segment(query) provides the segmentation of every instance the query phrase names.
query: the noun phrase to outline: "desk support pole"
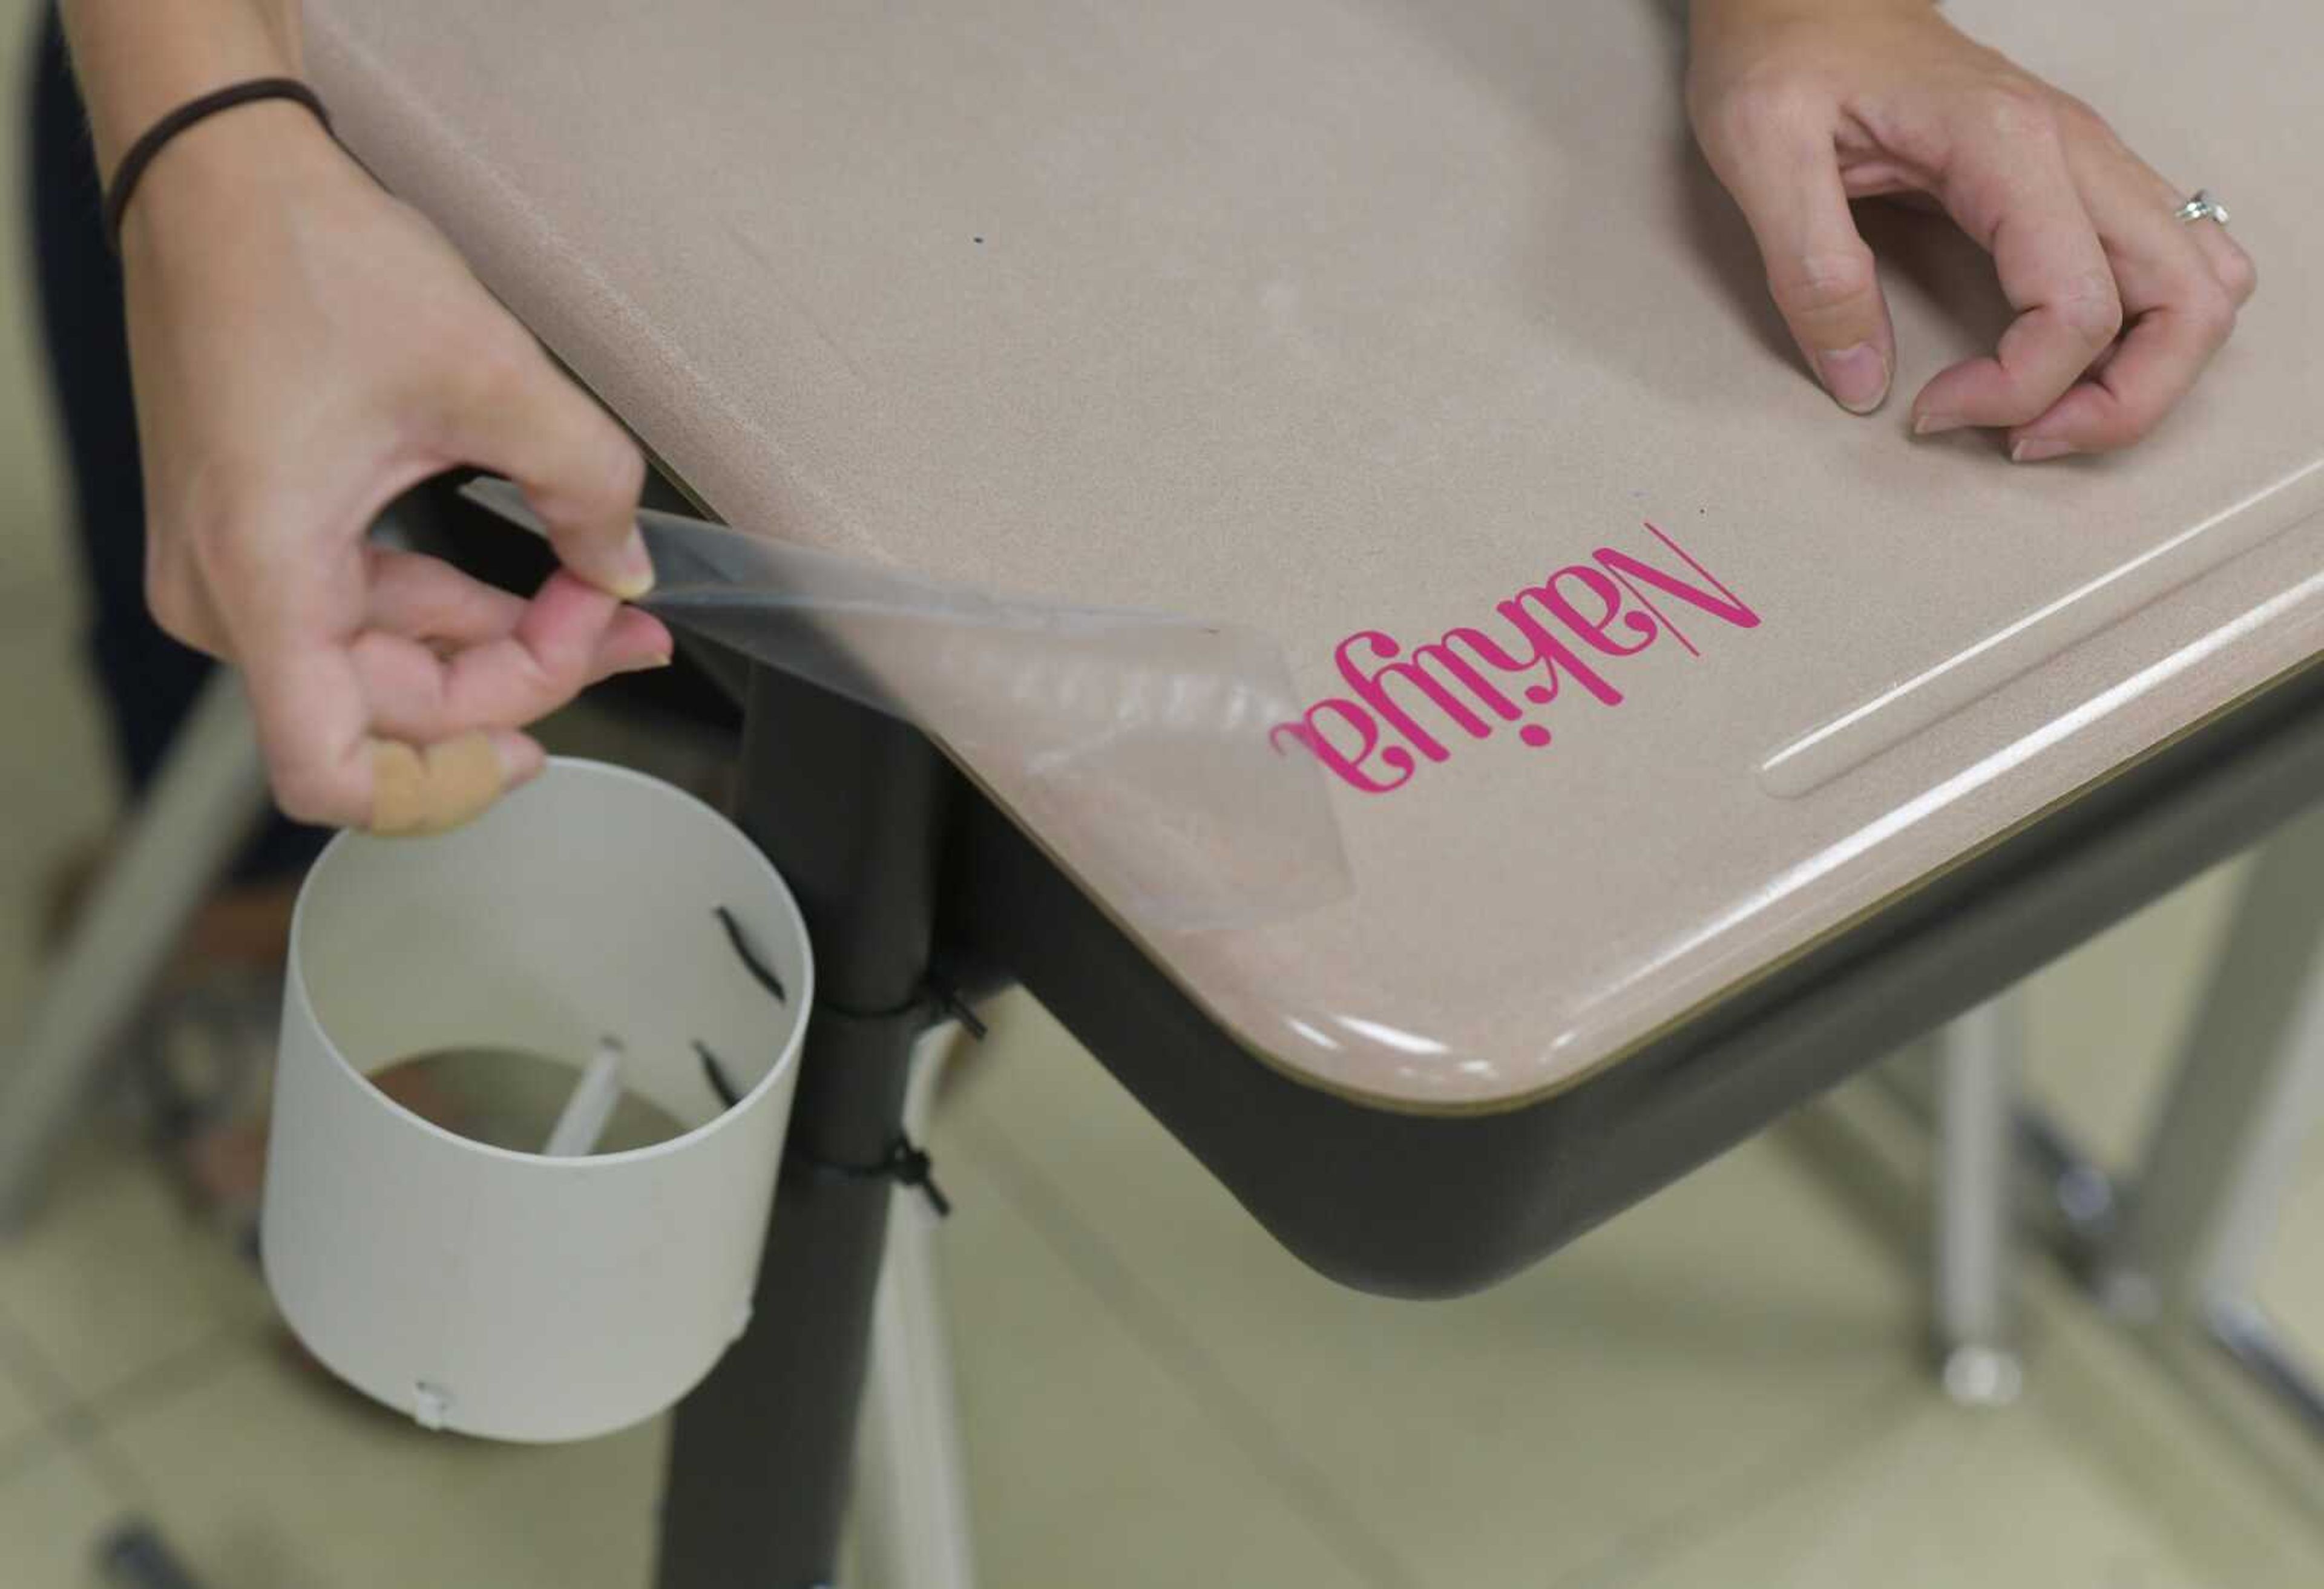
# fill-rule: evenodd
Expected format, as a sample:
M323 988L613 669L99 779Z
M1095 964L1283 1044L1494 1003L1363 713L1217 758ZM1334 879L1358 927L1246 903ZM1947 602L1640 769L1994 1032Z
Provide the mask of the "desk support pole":
M2015 1107L2022 1032L2020 997L2012 989L1959 1016L1945 1028L1938 1040L1938 1152L1934 1262L1935 1323L1944 1386L1956 1401L1973 1405L2003 1405L2015 1399L2022 1378L2011 1335Z
M784 874L803 909L816 960L817 1001L807 1032L778 1197L749 1329L677 1412L662 1508L658 1589L808 1589L835 1582L891 1188L885 1178L845 1175L828 1167L879 1163L901 1125L913 1040L931 1023L926 991L949 770L918 731L775 671L752 671L734 816Z

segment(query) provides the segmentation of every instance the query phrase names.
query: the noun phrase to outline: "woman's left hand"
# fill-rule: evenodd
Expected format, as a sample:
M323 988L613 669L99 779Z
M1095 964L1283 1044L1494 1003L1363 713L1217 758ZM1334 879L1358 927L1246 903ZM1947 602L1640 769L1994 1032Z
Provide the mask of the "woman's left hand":
M2230 333L2257 280L2251 260L2219 224L2175 218L2185 196L2125 146L2096 111L1953 29L1928 0L1693 0L1688 106L1702 149L1751 225L1777 306L1820 381L1846 409L1868 414L1884 400L1895 368L1894 334L1870 251L1856 229L1849 200L1891 194L1926 194L1991 255L2015 317L1993 355L1963 361L1936 374L1914 400L1914 430L1924 435L1971 426L2004 429L2013 460L2025 462L2122 448L2149 433L2183 397Z

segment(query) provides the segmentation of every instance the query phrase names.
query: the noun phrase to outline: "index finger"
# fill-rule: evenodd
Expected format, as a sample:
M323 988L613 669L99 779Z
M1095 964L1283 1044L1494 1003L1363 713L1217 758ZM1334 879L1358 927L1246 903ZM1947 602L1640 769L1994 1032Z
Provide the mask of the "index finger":
M611 598L560 570L501 633L471 635L447 654L387 629L374 629L356 638L350 648L378 730L423 743L483 729L522 726L548 714L608 674L664 665L670 657L669 632L647 612L615 603Z
M1871 251L1854 224L1830 127L1820 102L1744 98L1719 115L1698 118L1702 146L1715 172L1740 208L1759 248L1770 291L1790 331L1818 379L1842 407L1860 415L1878 407L1887 393L1895 362L1894 335Z

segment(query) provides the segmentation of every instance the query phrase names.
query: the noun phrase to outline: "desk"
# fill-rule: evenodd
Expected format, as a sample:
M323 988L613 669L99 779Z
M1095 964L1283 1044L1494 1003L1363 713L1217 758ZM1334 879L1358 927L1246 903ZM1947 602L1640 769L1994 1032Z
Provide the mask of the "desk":
M2219 188L2267 281L2210 379L2151 444L2123 458L2015 469L1977 436L1914 443L1899 400L1869 422L1843 418L1794 366L1739 222L1689 152L1678 100L1679 25L1659 4L1596 8L1586 23L1526 0L1213 0L1101 14L1050 0L980 8L309 2L313 70L355 152L447 229L486 280L704 503L734 524L997 591L1177 610L1263 626L1284 641L1333 775L1355 888L1330 908L1231 932L1130 932L1019 821L1032 794L1006 765L941 767L897 734L761 676L742 815L800 886L842 1020L899 1020L936 954L1021 978L1296 1254L1350 1284L1420 1295L1480 1286L1531 1261L2260 833L2324 793L2324 676L2301 670L2324 636L2324 323L2299 273L2324 247L2309 188L2318 19L2293 0L2116 23L2096 7L1956 6L1957 21L2098 105L2175 179ZM2004 314L1981 259L1933 221L1872 218L1897 317L1900 393L1993 336ZM831 1106L865 1150L891 1092ZM1499 673L1462 629L1527 658ZM811 1223L788 1181L776 1232Z

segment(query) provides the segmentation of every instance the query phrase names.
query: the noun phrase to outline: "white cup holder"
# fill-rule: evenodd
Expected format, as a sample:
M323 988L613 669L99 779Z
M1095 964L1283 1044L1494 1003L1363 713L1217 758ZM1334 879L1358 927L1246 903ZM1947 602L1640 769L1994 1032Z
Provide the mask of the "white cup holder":
M706 1374L747 1320L814 985L807 933L788 888L756 848L719 814L682 791L622 768L561 758L475 822L439 837L385 840L346 833L329 844L304 883L294 920L262 1219L263 1263L286 1319L315 1356L356 1388L429 1426L510 1440L579 1439L636 1422L668 1407ZM493 1131L464 1134L456 1107L440 1125L423 1088L370 1079L409 1061L459 1056L460 1075L490 1081L503 1055L504 1106ZM469 1087L436 1088L466 1103Z

